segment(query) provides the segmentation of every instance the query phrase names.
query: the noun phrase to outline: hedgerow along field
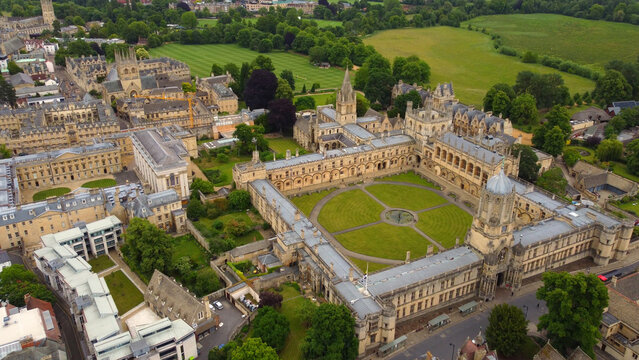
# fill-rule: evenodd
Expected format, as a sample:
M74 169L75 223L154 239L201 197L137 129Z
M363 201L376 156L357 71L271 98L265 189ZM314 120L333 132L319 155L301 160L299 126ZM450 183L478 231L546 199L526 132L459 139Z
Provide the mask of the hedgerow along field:
M213 62L222 65L231 62L241 66L242 62L252 62L260 53L232 44L183 45L174 43L151 49L149 54L153 57L170 57L184 62L190 67L192 75L203 77L209 77ZM321 69L310 64L308 57L290 52L275 51L264 55L270 57L275 67L275 72L278 76L284 69L291 70L295 77L296 91L300 91L304 84L309 91L314 83L319 83L321 88L337 88L341 85L344 75L344 71L336 68Z
M364 44L374 46L378 52L391 60L397 56L405 56L417 55L428 63L431 68L430 84L434 86L439 83L452 82L455 93L462 103L475 105L481 108L483 98L487 90L496 83L514 84L517 74L522 71L527 70L542 73L560 73L571 93L590 91L594 90L594 82L584 78L569 74L537 64L523 64L519 58L500 54L494 49L490 36L478 32L465 29L439 26L440 27L398 29L382 31L364 39Z
M594 69L601 70L607 62L616 59L628 62L634 62L639 54L637 48L639 41L639 27L632 24L590 20L551 14L515 14L511 15L503 15L483 16L472 19L462 24L465 28L469 23L474 27L485 28L490 34L499 34L504 45L523 52L528 50L541 55L547 55L573 61L580 64L589 65Z

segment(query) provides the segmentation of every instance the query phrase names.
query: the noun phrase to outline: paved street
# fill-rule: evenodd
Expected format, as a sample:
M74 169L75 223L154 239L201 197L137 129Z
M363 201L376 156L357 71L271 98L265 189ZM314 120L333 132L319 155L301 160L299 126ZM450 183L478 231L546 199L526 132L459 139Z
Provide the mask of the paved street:
M224 324L221 328L216 331L213 331L201 340L199 342L202 346L201 351L197 359L200 360L207 360L209 350L213 348L226 343L230 340L229 337L232 332L241 324L244 319L242 317L242 313L238 310L225 299L218 300L222 303L224 308L221 310L213 309L220 317L220 322Z

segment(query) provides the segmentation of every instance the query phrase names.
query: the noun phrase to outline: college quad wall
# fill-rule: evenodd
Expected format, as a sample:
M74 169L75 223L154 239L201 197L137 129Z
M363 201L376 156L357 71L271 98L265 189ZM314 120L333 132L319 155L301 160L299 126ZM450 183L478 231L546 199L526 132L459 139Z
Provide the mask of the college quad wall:
M358 153L336 157L327 157L321 160L267 171L267 178L279 190L288 195L306 191L336 186L342 184L346 184L393 174L405 171L413 168L417 158L412 152L412 144L402 144L402 145L384 148Z

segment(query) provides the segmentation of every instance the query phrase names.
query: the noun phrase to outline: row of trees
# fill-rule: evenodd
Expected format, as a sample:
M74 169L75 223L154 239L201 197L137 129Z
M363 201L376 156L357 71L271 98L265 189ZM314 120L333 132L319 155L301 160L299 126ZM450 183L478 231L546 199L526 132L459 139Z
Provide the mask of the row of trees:
M54 303L56 299L49 289L44 285L38 282L36 275L28 270L23 265L17 264L12 265L1 270L0 273L0 299L7 301L11 304L18 307L25 306L24 299L24 294L29 294L33 297L49 302Z

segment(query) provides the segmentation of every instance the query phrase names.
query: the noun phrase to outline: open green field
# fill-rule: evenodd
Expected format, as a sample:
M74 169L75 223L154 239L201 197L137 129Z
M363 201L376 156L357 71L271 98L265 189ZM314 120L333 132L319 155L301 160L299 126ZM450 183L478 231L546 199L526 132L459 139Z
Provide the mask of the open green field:
M58 197L68 193L72 190L66 187L59 187L57 188L53 188L45 190L38 192L33 195L33 201L40 201L52 196Z
M448 201L435 192L424 189L401 185L378 184L367 186L366 189L378 199L390 207L397 208L402 208L415 211L429 208L438 205L446 203Z
M92 259L88 261L92 268L91 270L96 274L111 267L115 265L113 261L106 255L102 255L100 256Z
M332 103L331 99L335 99L334 96L334 92L328 92L330 93L313 94L309 93L296 96L296 98L302 96L308 96L312 97L315 101L316 106L325 105ZM302 90L301 86L299 89L296 84L296 88L297 92Z
M209 25L207 26L212 26L212 27L216 25L218 21L217 19L198 19L198 21L197 23L199 27L203 27Z
M382 223L352 231L336 235L335 238L347 249L362 254L383 258L399 260L404 260L406 256L406 251L411 251L411 258L417 258L425 255L430 242L410 227L399 226L395 226L385 223ZM438 250L435 246L434 251Z
M82 187L87 188L104 188L116 186L117 182L113 179L108 178L106 179L101 179L88 182L83 184Z
M149 50L152 57L170 57L184 62L190 66L192 74L202 77L210 76L211 64L215 63L222 65L231 62L239 65L243 62L252 62L260 53L232 44L184 45L173 43ZM313 83L319 83L321 88L338 88L343 80L344 72L338 68L321 69L310 64L307 57L292 53L281 51L263 54L270 57L275 67L275 73L279 75L283 69L291 70L295 76L296 88L301 89L304 83L309 90Z
M592 91L594 87L594 82L577 76L565 73L537 64L524 64L517 58L499 54L495 50L489 36L475 31L469 31L465 29L439 26L440 27L398 29L382 31L364 39L364 44L374 46L376 50L386 57L392 59L397 56L406 56L417 55L428 63L431 68L431 75L430 84L435 85L439 83L452 82L456 95L463 103L475 105L481 107L483 98L487 90L496 83L503 83L514 84L517 74L522 71L527 70L542 73L560 73L565 81L571 93L579 92Z
M283 137L281 138L271 138L267 139L269 144L269 148L274 151L278 154L285 154L287 150L291 150L291 154L295 156L296 149L303 150L303 148L292 138Z
M366 273L367 267L368 269L368 274L382 270L392 265L378 263L368 262L367 261L352 257L348 258L360 269L362 273Z
M192 263L196 265L196 267L201 267L208 266L209 256L207 252L195 239L192 235L184 235L173 239L174 248L173 249L172 259L174 263L182 257L186 257L190 258Z
M121 316L139 304L144 301L143 295L127 277L121 270L119 270L108 275L104 278L109 288L111 294L118 309L118 312Z
M355 189L340 194L328 201L321 210L318 217L318 221L330 232L334 232L374 222L380 220L380 214L384 208L377 202L361 190Z
M311 212L317 203L323 198L333 192L335 188L331 189L323 190L322 191L308 194L302 196L298 196L291 199L294 205L298 207L306 216L309 216Z
M302 357L300 346L306 334L306 329L303 325L299 310L305 302L310 302L310 300L300 295L299 291L289 285L283 284L282 289L280 293L283 297L283 301L281 307L278 311L284 315L289 322L290 332L288 336L283 349L279 355L281 359L301 359Z
M462 27L468 24L481 28L486 28L489 33L500 35L505 46L511 47L523 51L529 50L540 55L549 55L587 65L597 69L602 69L605 64L611 60L616 59L634 63L637 57L637 45L639 41L639 27L631 24L591 20L552 14L513 14L507 15L481 16L465 22Z
M472 216L455 205L452 204L424 212L419 214L419 218L416 227L446 248L454 247L456 238L460 238L460 244L464 242L465 235L471 224L472 220Z
M436 185L417 174L413 171L407 171L409 172L384 177L375 179L377 181L388 181L403 182L415 184L430 187L435 189L439 189L439 186Z

